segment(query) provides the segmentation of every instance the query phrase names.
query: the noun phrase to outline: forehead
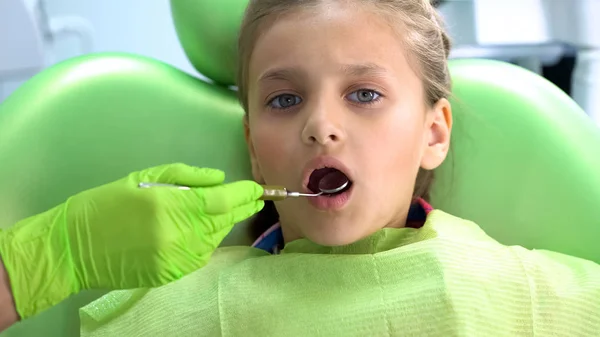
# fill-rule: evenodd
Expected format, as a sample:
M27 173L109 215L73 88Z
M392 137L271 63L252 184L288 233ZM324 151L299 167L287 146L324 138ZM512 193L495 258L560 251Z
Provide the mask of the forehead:
M333 4L323 5L313 8L293 11L266 24L255 44L249 64L249 72L251 83L272 69L282 69L289 68L302 69L308 72L315 70L322 72L334 72L352 65L367 65L387 70L391 75L402 75L403 77L416 76L408 64L401 31L375 10L366 6L351 5L335 2Z

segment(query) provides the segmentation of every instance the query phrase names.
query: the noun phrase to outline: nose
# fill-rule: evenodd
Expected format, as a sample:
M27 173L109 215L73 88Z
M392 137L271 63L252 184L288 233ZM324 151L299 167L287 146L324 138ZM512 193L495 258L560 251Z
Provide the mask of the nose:
M314 145L331 146L343 142L345 139L345 134L343 130L343 108L327 102L322 101L312 107L307 106L307 117L305 125L302 132L302 141L308 145Z

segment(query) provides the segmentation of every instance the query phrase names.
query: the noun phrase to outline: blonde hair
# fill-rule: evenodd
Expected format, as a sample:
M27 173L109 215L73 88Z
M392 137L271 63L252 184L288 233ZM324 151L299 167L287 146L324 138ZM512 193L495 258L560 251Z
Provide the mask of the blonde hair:
M451 91L451 80L447 62L451 46L451 42L442 24L442 20L434 7L429 0L250 0L241 27L238 45L238 76L237 80L240 103L248 115L248 98L249 64L255 43L259 36L261 31L279 17L300 10L317 7L322 4L334 1L343 1L369 5L393 24L401 26L404 32L404 38L402 42L407 46L409 59L415 64L415 70L423 82L426 103L431 107L442 98L448 98ZM433 171L420 170L412 197L428 199L428 193L433 180Z

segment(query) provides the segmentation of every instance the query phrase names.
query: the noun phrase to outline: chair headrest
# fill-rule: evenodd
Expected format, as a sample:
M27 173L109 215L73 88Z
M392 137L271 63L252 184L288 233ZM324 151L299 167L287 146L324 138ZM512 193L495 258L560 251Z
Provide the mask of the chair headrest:
M237 65L237 43L238 31L240 27L248 0L230 0L208 1L180 0L171 0L171 10L174 23L179 40L189 60L195 68L199 72L220 85L228 86L235 85L235 77Z

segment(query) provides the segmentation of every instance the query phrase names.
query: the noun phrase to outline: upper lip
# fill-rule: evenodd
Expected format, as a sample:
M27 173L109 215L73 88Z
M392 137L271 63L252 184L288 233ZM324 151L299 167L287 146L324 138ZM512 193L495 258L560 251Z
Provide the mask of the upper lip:
M308 162L304 169L303 174L303 180L302 187L304 193L313 193L308 187L310 177L313 171L323 168L332 168L336 169L340 171L346 175L350 181L354 181L353 180L352 174L347 166L343 164L340 160L334 157L328 156L319 156Z

